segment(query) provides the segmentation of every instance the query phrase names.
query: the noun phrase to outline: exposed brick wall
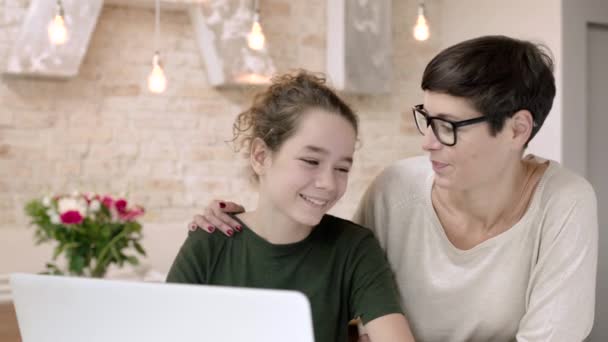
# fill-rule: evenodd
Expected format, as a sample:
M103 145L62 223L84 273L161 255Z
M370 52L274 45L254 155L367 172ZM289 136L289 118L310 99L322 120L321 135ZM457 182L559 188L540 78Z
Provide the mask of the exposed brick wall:
M230 138L232 120L250 101L252 89L217 89L209 87L187 13L166 11L161 13L162 38L161 43L169 84L167 92L159 96L148 94L145 82L150 69L153 49L153 11L149 9L106 6L102 12L78 77L67 81L0 77L0 228L27 225L22 206L29 199L46 193L77 190L128 194L129 198L145 206L147 210L144 222L185 222L212 198L234 199L252 208L255 196L242 173L242 160L223 142ZM415 42L411 35L416 13L416 0L393 0L394 77L391 94L380 96L344 96L361 116L361 148L357 153L348 193L333 212L349 218L366 186L383 167L398 159L420 153L418 137L410 119L409 108L420 101L419 79L424 66L438 50L439 27L432 27L433 39L424 43ZM260 0L264 20L263 24L270 50L279 72L299 67L323 72L325 64L326 0ZM0 0L0 65L4 65L11 45L17 34L29 4L28 0ZM439 0L427 4L429 14L441 4Z

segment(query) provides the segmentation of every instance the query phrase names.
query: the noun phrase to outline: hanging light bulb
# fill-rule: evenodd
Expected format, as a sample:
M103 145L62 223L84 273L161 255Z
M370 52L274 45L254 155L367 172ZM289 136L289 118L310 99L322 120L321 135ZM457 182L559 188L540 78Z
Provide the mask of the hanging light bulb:
M161 93L166 90L167 82L158 51L154 54L153 61L153 67L151 72L148 77L148 87L151 92L156 93Z
M66 43L68 39L68 32L66 26L65 27L64 11L61 0L56 1L56 12L54 17L51 21L48 26L48 35L50 40L52 44L57 45L62 45Z
M160 25L160 0L156 0L155 15L155 31L154 42L156 49L153 58L153 63L152 70L148 77L148 89L153 93L161 93L166 90L167 82L160 58L159 47Z
M429 31L429 27L426 19L424 13L424 4L420 3L418 7L418 15L416 24L414 28L414 38L419 41L424 41L428 39L430 35Z
M253 24L250 32L247 37L248 45L251 49L258 51L263 49L265 44L265 37L263 33L262 28L259 21L259 9L257 0L255 0L254 4L254 11Z

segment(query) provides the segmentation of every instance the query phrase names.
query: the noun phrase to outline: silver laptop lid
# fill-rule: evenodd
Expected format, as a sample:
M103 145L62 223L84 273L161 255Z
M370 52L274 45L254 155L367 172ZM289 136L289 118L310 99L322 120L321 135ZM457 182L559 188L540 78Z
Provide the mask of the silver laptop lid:
M18 322L23 342L84 342L185 341L240 342L244 341L265 342L314 342L313 328L309 301L303 294L294 291L251 289L247 288L134 282L26 274L12 274L10 280Z

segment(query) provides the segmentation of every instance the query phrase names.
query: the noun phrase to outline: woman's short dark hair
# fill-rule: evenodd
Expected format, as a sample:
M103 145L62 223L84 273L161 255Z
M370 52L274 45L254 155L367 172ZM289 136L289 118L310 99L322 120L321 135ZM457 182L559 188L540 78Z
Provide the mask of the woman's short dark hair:
M511 117L519 110L529 110L533 117L534 125L529 141L534 137L543 124L552 106L556 91L553 73L553 63L548 47L527 41L519 40L504 36L485 36L461 42L444 50L431 60L424 72L421 85L422 89L451 95L468 99L475 109L489 118L491 133L494 135L502 130L506 119Z

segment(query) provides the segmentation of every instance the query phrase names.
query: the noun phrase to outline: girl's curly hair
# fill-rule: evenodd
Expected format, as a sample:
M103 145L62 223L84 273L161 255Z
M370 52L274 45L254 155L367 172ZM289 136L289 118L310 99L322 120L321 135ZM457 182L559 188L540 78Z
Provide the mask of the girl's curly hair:
M293 135L302 116L309 109L321 109L341 116L351 123L357 134L358 130L358 117L348 105L331 89L327 86L325 77L319 74L315 74L302 70L295 72L276 76L272 80L272 84L264 91L255 95L251 107L238 115L233 125L233 141L236 151L246 148L245 156L249 156L251 142L256 138L261 138L272 151L277 151L284 142Z

